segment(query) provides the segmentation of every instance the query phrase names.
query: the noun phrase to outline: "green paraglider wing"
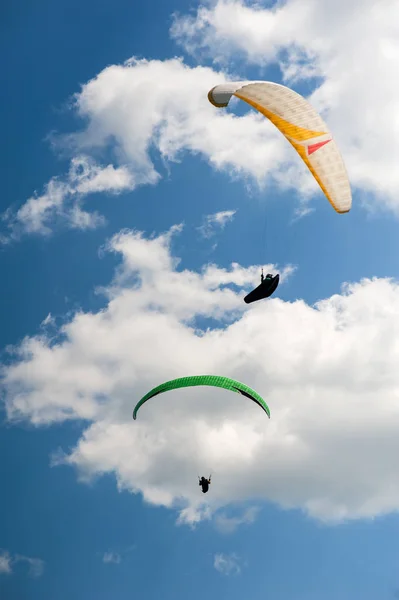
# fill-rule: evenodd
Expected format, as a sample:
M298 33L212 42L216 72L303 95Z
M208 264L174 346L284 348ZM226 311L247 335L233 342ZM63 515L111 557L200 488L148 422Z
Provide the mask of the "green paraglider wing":
M225 377L210 375L201 375L179 378L166 382L154 388L145 395L136 405L133 412L133 419L136 419L137 413L140 407L148 400L161 393L179 388L195 386L210 386L223 388L243 395L252 400L262 408L270 419L270 410L263 398L255 391L248 386L235 380Z

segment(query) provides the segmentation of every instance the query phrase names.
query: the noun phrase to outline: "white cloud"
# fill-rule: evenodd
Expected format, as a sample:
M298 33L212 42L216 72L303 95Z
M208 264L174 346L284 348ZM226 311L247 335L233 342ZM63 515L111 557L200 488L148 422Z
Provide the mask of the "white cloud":
M296 27L304 27L309 11L309 2L302 2L302 10L297 2L286 2L278 4L268 2L268 7L263 7L263 3L253 3L240 0L219 0L208 4L208 6L200 5L195 16L189 15L175 15L170 32L172 37L190 54L204 53L212 58L216 62L226 63L231 58L233 53L239 52L250 62L254 64L266 65L279 60L281 52L292 44L296 34Z
M234 116L234 110L216 110L207 100L207 91L218 83L244 77L220 69L221 62L232 70L232 60L241 55L250 63L263 66L279 64L284 82L291 86L306 83L306 89L313 90L309 99L321 112L331 128L343 153L353 187L362 193L356 197L373 208L377 202L397 212L399 208L397 193L399 182L397 138L399 131L399 88L393 75L399 68L399 14L396 0L385 0L377 4L372 0L291 0L271 5L251 4L241 0L219 0L199 8L196 15L175 17L171 30L172 35L188 52L208 54L219 65L218 70L201 66L191 68L178 58L162 61L131 58L123 64L106 67L74 96L74 109L87 125L84 129L55 139L55 147L59 144L73 154L71 172L62 178L53 177L46 185L42 194L32 196L15 214L8 212L2 217L10 225L14 239L24 232L49 233L57 220L63 220L71 227L85 229L98 226L103 220L100 215L82 210L82 200L88 193L99 192L117 193L135 189L141 185L159 183L161 176L151 159L155 151L165 164L181 161L186 151L198 155L214 168L263 186L273 182L283 189L294 190L299 197L300 215L306 214L309 195L322 194L310 173L284 138L267 120L251 109L242 117ZM98 166L90 156L113 153L115 165ZM75 162L84 173L74 179ZM0 233L1 244L10 238Z
M68 226L83 229L96 227L104 221L100 215L82 210L82 202L87 194L95 192L117 193L134 189L141 185L154 185L160 181L161 175L155 168L151 155L156 151L165 165L182 160L185 152L197 155L207 161L213 168L262 186L273 180L280 185L297 189L296 175L287 176L290 161L297 166L298 160L279 133L262 117L253 111L239 118L230 112L215 110L206 97L211 86L226 80L226 74L206 67L189 68L179 59L162 61L137 60L133 58L124 64L107 67L82 87L81 93L76 94L74 104L76 114L88 123L86 129L54 139L54 147L60 146L76 156L72 159L70 172L64 177L54 177L45 185L43 194L30 197L16 213L9 210L3 216L15 239L23 233L49 234L57 221L64 221ZM99 167L90 156L102 154L112 152L115 158L115 165ZM284 178L278 170L284 166ZM2 234L3 243L8 239Z
M210 55L217 61L230 61L239 55L252 64L265 65L278 63L285 81L291 86L301 81L309 81L314 91L310 97L311 102L323 113L343 152L352 184L367 194L375 194L380 202L397 211L399 207L397 192L399 181L397 140L399 131L399 87L393 75L399 69L399 9L396 0L386 0L378 4L370 0L346 0L338 3L334 0L288 0L283 3L252 3L241 0L219 0L207 7L202 5L195 16L176 16L172 28L172 35L190 52Z
M244 268L236 264L229 270L207 265L201 273L175 270L179 262L170 254L171 235L181 230L179 225L166 234L148 240L140 233L123 232L113 237L107 249L121 254L123 262L109 288L103 291L109 298L108 310L94 314L77 313L74 319L60 329L60 333L68 338L69 342L57 344L53 337L47 338L45 334L25 339L15 350L17 361L13 367L4 373L4 382L11 393L6 404L10 418L28 417L36 424L75 418L96 420L108 404L103 399L119 393L131 395L128 389L144 375L144 381L150 381L153 375L152 361L155 357L151 343L161 335L175 335L179 347L172 357L167 344L161 344L158 349L165 360L164 371L166 376L170 366L175 373L181 368L175 361L180 354L182 358L186 355L185 340L194 351L197 338L193 330L183 323L189 323L199 316L230 320L247 309L240 293L229 288L229 283L249 290L258 283L260 266ZM94 363L87 364L87 343L91 347L98 334ZM288 267L282 270L282 281L293 271ZM122 369L120 381L115 369ZM138 354L136 348L141 346L142 350ZM140 377L136 369L142 369Z
M112 140L116 154L123 156L125 162L135 174L136 181L142 184L153 184L159 181L160 175L155 169L149 153L153 149L157 150L165 161L178 162L185 151L200 155L218 169L225 169L236 175L253 176L260 182L264 181L269 173L284 155L284 143L273 142L280 137L266 121L253 112L241 118L213 108L207 98L208 91L215 83L226 79L225 74L203 67L190 68L180 59L161 61L138 60L133 58L122 65L114 65L105 69L85 85L75 99L76 112L89 124L84 131L60 139L78 150L87 152L95 148L105 148Z
M0 550L0 574L10 574L12 570L11 567L11 558L10 553L6 551Z
M39 577L43 574L45 565L44 561L38 558L27 557L27 556L17 554L13 557L8 551L0 550L0 574L11 574L13 570L13 566L20 562L28 563L29 569L29 574L33 577Z
M65 179L54 177L44 186L44 191L41 196L36 194L25 202L18 211L14 212L9 209L3 216L3 220L7 225L10 232L8 236L2 236L2 243L6 243L10 239L18 239L23 233L50 234L55 223L61 221L70 227L83 230L91 229L103 224L104 218L94 211L90 213L82 210L81 205L84 198L90 193L106 192L115 194L134 189L135 185L134 178L125 166L115 168L112 164L102 168L94 162L90 157L81 155L72 159L70 169Z
M198 229L203 237L209 238L215 235L217 229L221 229L223 230L227 223L232 221L237 210L230 210L228 211L221 211L213 214L207 215L203 218L203 223Z
M115 552L105 552L103 556L103 562L107 564L110 563L116 564L120 564L121 560L121 556L119 553Z
M86 159L82 165L83 159L80 159L78 165L83 169L79 172L75 171L73 177L69 177L76 186L76 192L86 195L92 193L108 192L116 194L128 190L134 189L135 185L134 178L125 165L116 169L113 165L109 165L103 168L96 165L90 164ZM75 158L75 166L77 162Z
M259 512L259 507L252 506L254 507L250 507L243 512L241 516L230 517L223 513L215 515L215 524L218 530L224 533L232 533L241 525L250 524L254 523Z
M1 369L8 418L23 419L38 425L72 419L85 419L89 422L81 438L69 454L60 453L54 462L75 466L83 480L106 473L115 473L119 488L141 493L147 502L180 509L180 522L195 522L230 504L267 500L286 508L299 507L312 516L329 522L388 514L399 509L399 473L397 468L399 413L398 335L399 327L399 284L387 279L364 280L344 287L343 292L309 307L304 301L284 302L277 296L247 307L243 301L244 289L256 285L260 268L235 265L229 270L207 265L200 273L178 269L178 261L172 254L173 238L180 226L165 234L148 240L140 232L124 232L114 237L107 247L121 255L122 261L106 293L107 304L99 313L78 313L60 329L60 337L27 337L16 349L16 362ZM219 373L248 383L265 397L271 409L271 420L262 417L257 406L223 390L192 388L158 397L141 408L137 421L131 419L132 408L143 394L157 384L185 374ZM197 474L212 472L212 488L205 498L198 490ZM220 320L217 329L208 325L212 317Z
M241 569L237 555L235 554L226 555L221 553L215 555L214 560L214 568L221 573L225 575L236 575L240 573Z

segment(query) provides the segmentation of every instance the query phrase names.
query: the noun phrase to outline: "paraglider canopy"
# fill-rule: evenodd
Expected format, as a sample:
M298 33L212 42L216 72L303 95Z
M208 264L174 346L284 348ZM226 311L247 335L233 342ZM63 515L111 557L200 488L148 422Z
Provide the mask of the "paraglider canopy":
M248 386L238 381L226 377L211 375L201 375L199 376L192 376L175 379L164 383L154 388L145 395L136 405L133 412L133 419L135 420L139 409L145 402L157 395L164 392L180 388L195 386L210 386L223 388L240 394L248 398L258 404L270 419L270 410L263 398L254 390Z
M216 86L209 91L208 98L213 105L220 108L226 107L233 95L246 102L260 112L274 124L296 150L309 169L336 212L344 213L349 211L352 203L351 190L345 166L342 157L329 129L319 114L308 101L299 94L287 87L273 82L229 82Z

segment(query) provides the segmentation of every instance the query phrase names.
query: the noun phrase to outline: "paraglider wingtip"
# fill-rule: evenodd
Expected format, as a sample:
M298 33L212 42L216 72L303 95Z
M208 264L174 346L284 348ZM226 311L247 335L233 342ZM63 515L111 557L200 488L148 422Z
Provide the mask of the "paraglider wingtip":
M217 86L214 86L208 93L208 99L209 101L214 107L219 108L224 108L228 106L228 103L218 103L214 100L213 93L213 92Z

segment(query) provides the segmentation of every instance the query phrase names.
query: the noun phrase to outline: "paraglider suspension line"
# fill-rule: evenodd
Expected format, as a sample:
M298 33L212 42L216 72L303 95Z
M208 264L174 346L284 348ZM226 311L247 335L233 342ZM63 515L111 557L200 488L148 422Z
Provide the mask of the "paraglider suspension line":
M266 206L265 204L264 209L263 230L260 243L261 245L261 250L260 263L262 266L262 282L263 280L263 269L264 261L266 260L267 242L267 213Z

